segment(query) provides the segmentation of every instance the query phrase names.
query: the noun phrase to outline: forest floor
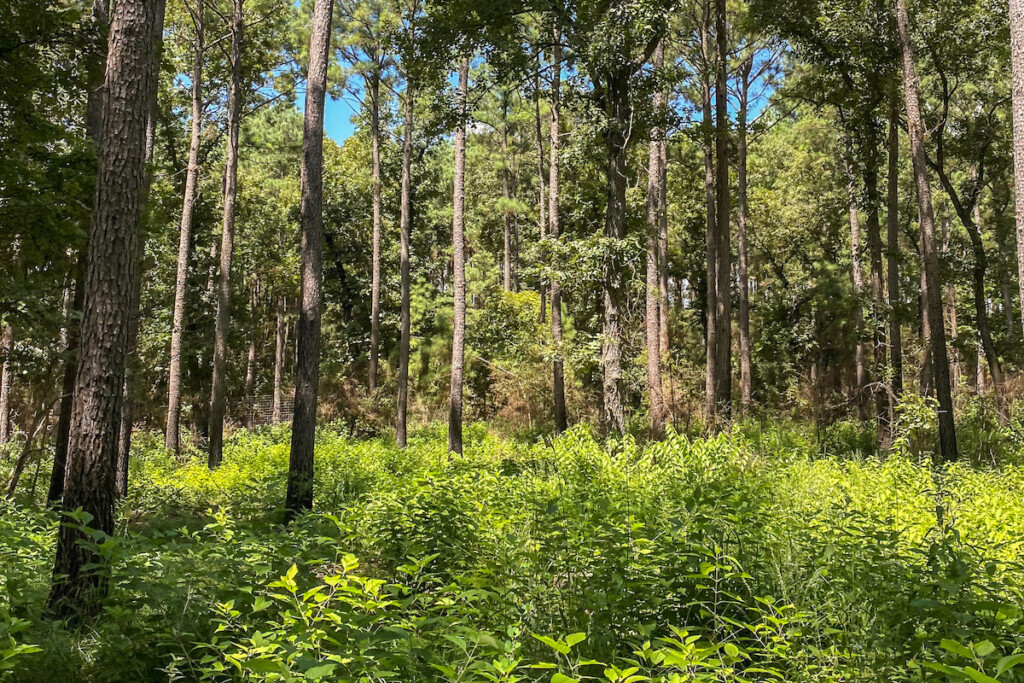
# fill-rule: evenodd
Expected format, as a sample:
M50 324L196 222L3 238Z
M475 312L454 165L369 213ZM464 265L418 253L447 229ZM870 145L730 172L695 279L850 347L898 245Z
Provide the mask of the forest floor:
M824 434L804 424L748 422L714 438L671 437L664 443L640 447L630 439L605 443L580 426L557 439L530 443L506 439L478 424L469 429L466 455L449 458L443 428L420 429L404 452L388 440L355 440L324 428L316 449L316 511L287 528L280 525L289 443L285 428L234 433L219 471L209 472L197 451L184 465L164 452L156 435L139 435L117 534L99 544L113 564L112 590L100 618L71 630L41 616L51 570L56 517L26 495L0 503L0 676L19 681L263 680L386 681L783 681L1024 680L1024 467L1012 463L935 467L903 440L885 458L861 454L864 435L855 424L841 425Z

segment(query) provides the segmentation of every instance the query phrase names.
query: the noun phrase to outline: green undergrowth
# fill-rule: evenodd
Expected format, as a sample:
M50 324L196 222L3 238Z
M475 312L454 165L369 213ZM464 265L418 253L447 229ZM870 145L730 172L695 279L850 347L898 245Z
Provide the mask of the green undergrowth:
M155 437L139 437L117 534L100 545L114 564L112 589L102 617L72 630L41 615L49 580L57 515L28 501L0 502L0 677L28 681L244 680L249 681L735 681L1024 681L1024 468L1016 465L933 467L902 439L884 459L834 445L863 442L857 434L835 437L827 453L814 429L782 422L766 428L752 421L708 440L672 435L666 442L639 448L631 439L602 443L581 426L556 439L525 443L499 438L478 424L468 430L466 455L448 458L443 429L418 431L404 452L386 440L354 440L325 428L317 437L315 511L287 529L280 524L289 443L286 429L234 434L220 469L211 473L198 457L182 463L162 451Z

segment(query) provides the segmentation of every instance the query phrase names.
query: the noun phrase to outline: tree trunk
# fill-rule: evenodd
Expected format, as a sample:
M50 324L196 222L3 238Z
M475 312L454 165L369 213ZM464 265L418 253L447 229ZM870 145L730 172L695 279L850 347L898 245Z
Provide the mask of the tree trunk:
M232 28L231 77L228 96L228 140L224 188L224 202L220 252L220 263L217 293L210 414L210 433L208 463L211 469L218 467L222 462L225 409L225 390L227 366L227 347L230 319L231 274L237 195L238 154L242 101L242 46L244 26L243 0L233 0Z
M277 425L282 418L283 381L286 349L286 335L287 327L285 319L286 306L284 296L278 295L276 305L275 338L275 352L272 409L271 423Z
M370 78L371 132L372 179L372 207L373 219L371 297L371 327L368 378L368 390L372 394L376 391L377 385L379 343L381 279L381 243L382 237L380 159L380 125L379 120L380 100L380 72L375 68Z
M647 357L647 381L650 400L651 424L651 437L655 440L662 440L665 435L666 408L663 394L661 371L659 299L660 296L658 259L659 253L660 214L663 203L661 197L663 191L660 150L663 133L657 124L651 131L648 160L648 188L646 200L647 220L646 243L647 250L646 261L645 322ZM664 40L659 43L653 56L653 67L659 71L664 68ZM663 92L659 91L654 94L653 108L657 116L663 116L664 105Z
M751 72L753 65L753 55L740 64L740 89L737 128L738 226L739 325L741 378L741 399L744 409L748 409L752 401L751 352L749 318L750 314L749 293L749 272L747 242L747 222L748 218L747 197L747 112Z
M889 337L891 377L891 388L894 399L898 400L903 391L902 346L901 324L899 317L900 294L899 279L899 218L898 213L899 169L899 115L895 95L890 102L888 142L887 215L887 278L889 313Z
M502 214L503 222L503 287L506 292L513 292L513 271L512 258L513 244L512 225L510 164L508 148L508 101L509 95L506 89L501 95L502 157L501 175L502 179L502 195L504 202Z
M12 373L10 361L10 357L13 346L13 335L12 328L8 325L3 325L0 331L0 355L3 359L0 368L0 447L5 444L11 439L10 404L10 398L12 383Z
M404 132L401 188L400 255L401 301L400 326L400 350L399 359L396 422L396 440L401 449L407 446L408 385L411 335L410 284L410 249L412 210L411 201L411 184L415 94L411 81L407 81L404 105Z
M466 303L464 213L467 95L470 63L468 57L460 67L457 96L457 117L455 134L452 243L453 247L453 292L454 308L449 417L449 452L461 454L463 450L462 414Z
M919 298L920 302L922 350L922 358L920 376L920 392L922 396L929 396L934 394L934 389L932 373L931 336L931 322L929 318L927 303L927 280L924 268L921 268L920 287L921 294Z
M158 21L158 0L123 0L115 5L108 46L102 140L99 148L95 211L92 218L87 259L79 367L72 416L63 507L65 514L80 509L89 516L88 526L110 536L114 531L114 469L132 298L132 288L123 286L135 277L139 220L144 199L146 125L155 74L154 24ZM63 524L59 530L48 609L60 617L80 619L96 615L109 586L109 569L104 558L82 542L88 537L77 525Z
M1014 182L1015 197L1024 197L1024 0L1009 0L1009 17L1011 41L1013 133ZM1018 277L1022 326L1024 326L1024 200L1017 200L1015 204Z
M868 381L865 354L863 314L863 269L861 259L861 250L857 200L853 174L851 165L847 170L849 181L848 189L850 206L849 211L853 292L855 301L854 318L856 344L855 351L855 398L860 421L868 420L868 411L866 389Z
M872 135L864 171L866 207L866 220L870 269L871 309L870 320L872 332L873 354L873 367L871 375L875 383L870 393L874 396L878 441L882 446L888 442L889 430L889 406L888 393L882 385L886 364L886 338L884 313L885 305L885 293L879 208L881 201L878 190L878 164L876 138Z
M258 280L255 280L251 288L251 296L250 307L251 328L247 356L244 395L245 399L246 427L250 429L253 427L253 406L256 365L256 346L258 329L257 324L257 311L259 304L259 289Z
M929 320L942 321L941 287L931 192L924 141L925 130L921 114L917 79L905 0L896 0L896 12L900 43L905 102L921 229L924 278L927 285L926 304ZM932 371L938 400L939 451L941 459L948 462L958 459L945 332L940 323L931 330Z
M171 336L168 382L168 404L165 435L165 449L176 455L180 454L180 419L182 395L181 377L182 373L182 339L186 312L188 271L193 247L192 230L200 167L199 159L201 146L203 121L203 76L205 41L204 30L204 0L199 0L193 13L195 36L193 51L192 90L192 119L188 163L179 232L179 238Z
M958 391L962 368L957 347L958 331L958 319L956 303L955 290L952 282L946 282L944 289L944 324L948 321L950 337L953 347L950 351L950 362L951 384L954 392ZM948 259L950 247L950 223L948 215L944 210L940 223L940 231L942 238L942 252Z
M624 277L618 246L626 234L627 206L628 141L627 132L631 118L627 77L616 73L606 85L605 101L607 120L605 132L607 205L606 209L605 236L610 246L603 259L603 299L601 352L603 412L603 425L609 433L621 435L625 433L624 392L622 377L622 342L621 315L624 304Z
M717 294L716 298L718 331L716 337L717 350L715 392L716 411L729 415L731 407L731 335L731 231L730 227L729 146L728 94L727 85L728 53L726 21L726 0L716 0L716 37L718 57L715 99L716 113L716 190L718 247L716 256Z
M706 222L706 327L705 333L706 347L705 413L710 426L716 422L718 409L716 397L718 330L718 260L719 238L718 233L715 180L711 71L713 67L710 38L711 12L711 0L705 0L700 34L702 61L701 76L702 119L701 126L704 156L704 171Z
M552 240L557 244L560 234L559 189L560 173L560 75L562 66L561 59L561 34L557 25L553 31L552 57L551 114L549 142L550 152L549 181L549 207L548 211L549 231ZM550 282L551 300L551 331L554 348L552 364L553 378L553 403L555 432L560 435L568 428L564 388L564 363L562 355L562 344L563 338L560 281L557 275L553 274ZM552 253L552 272L556 274L560 265L556 248Z
M285 523L313 506L314 447L317 410L320 352L323 231L322 201L323 169L323 126L333 0L315 0L313 15L303 131L301 182L301 305L296 336L297 352L293 421L285 512Z
M134 422L135 386L139 374L138 339L141 322L140 302L143 283L143 259L145 251L145 239L139 238L137 256L138 267L132 287L131 315L126 348L127 357L122 399L115 480L117 495L121 497L127 496L128 486L130 453ZM151 78L150 107L146 124L145 161L147 171L144 180L144 196L149 197L152 183L152 175L149 171L155 152L159 78ZM155 74L159 73L163 51L163 29L166 6L165 0L158 0L156 21L154 22L152 39L155 47L154 66ZM150 221L149 214L143 213L144 220Z
M539 235L542 245L547 236L548 223L547 216L547 199L545 187L545 163L542 122L540 104L540 78L538 74L535 79L534 97L536 132L538 159L539 218L538 222L539 228ZM543 276L538 283L540 302L539 322L543 325L546 321L546 304L547 288ZM538 69L543 65L538 64Z

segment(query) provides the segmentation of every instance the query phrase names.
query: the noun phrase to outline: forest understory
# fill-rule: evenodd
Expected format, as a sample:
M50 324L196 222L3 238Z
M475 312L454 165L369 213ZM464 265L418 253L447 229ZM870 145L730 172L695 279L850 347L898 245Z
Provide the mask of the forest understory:
M337 426L320 429L316 446L315 511L282 527L290 435L286 427L240 430L227 439L222 467L210 471L203 452L190 447L181 461L163 449L160 434L137 434L128 494L118 506L115 535L101 538L96 551L109 562L111 587L100 618L71 627L44 615L58 519L29 475L0 512L0 678L20 681L271 680L376 681L1017 681L1024 671L1024 460L1019 453L1024 426L1016 419L1002 429L975 399L958 424L962 452L974 461L934 467L928 449L935 440L934 413L923 401L908 409L891 451L876 455L873 431L854 421L818 428L805 421L747 419L712 437L670 432L664 442L640 444L632 437L602 441L581 425L556 438L515 439L479 422L468 429L464 455L450 455L443 425L415 430L403 451L389 438L353 439Z

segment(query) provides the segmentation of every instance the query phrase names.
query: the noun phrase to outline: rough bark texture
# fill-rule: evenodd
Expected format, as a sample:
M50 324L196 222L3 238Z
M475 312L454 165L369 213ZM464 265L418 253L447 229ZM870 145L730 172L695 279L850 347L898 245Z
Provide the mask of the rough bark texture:
M626 199L628 163L626 131L631 117L627 78L620 74L611 77L606 85L605 103L608 126L603 135L606 155L606 171L607 201L605 221L605 236L610 246L603 259L603 296L601 352L603 411L603 425L609 433L622 435L625 431L624 394L622 375L622 341L621 316L624 305L624 284L623 268L618 254L620 241L625 238L627 211Z
M400 251L401 308L400 317L400 342L397 397L396 424L396 440L400 448L405 448L407 444L407 424L409 363L411 335L410 286L410 247L412 218L411 191L412 153L413 142L415 94L411 83L407 82L404 104L404 133L401 190Z
M369 78L370 86L371 151L372 163L372 216L373 222L372 251L371 300L371 327L368 378L368 389L371 394L377 390L378 361L380 330L381 258L382 224L381 207L380 154L380 126L379 121L380 99L380 73L375 69Z
M242 100L242 44L244 27L243 0L233 0L231 70L228 98L228 139L225 172L223 218L221 238L219 275L217 291L210 414L208 465L212 468L218 467L222 460L226 396L225 389L227 367L227 347L230 319L231 272L232 265L237 193L238 155Z
M873 362L871 375L874 382L871 386L871 394L874 398L878 439L880 444L887 443L889 431L889 396L882 383L885 373L886 360L885 301L883 262L883 248L881 234L879 211L881 200L878 190L878 159L875 151L877 147L876 140L872 134L868 155L864 168L866 222L870 271L870 286L871 300L870 319L872 339Z
M731 364L732 351L731 286L731 250L729 165L729 133L727 75L728 59L726 0L716 0L717 73L715 99L716 117L716 174L715 181L716 195L718 247L716 257L717 295L716 300L717 314L715 400L715 411L728 416L731 406L732 369Z
M538 156L539 224L539 236L542 243L546 239L548 226L547 213L547 203L548 199L545 187L545 163L543 133L540 103L540 78L538 73L535 79L534 98L537 147ZM539 322L543 325L546 321L546 307L547 285L541 277L539 284L540 303Z
M926 305L929 320L942 321L941 289L933 210L924 139L925 131L920 110L919 89L912 48L908 16L904 0L896 0L896 11L901 50L901 58L906 111L921 229L924 278L927 284ZM935 325L931 331L932 372L938 401L939 442L939 455L946 462L958 459L945 332L942 325Z
M255 279L251 287L250 312L251 327L247 355L244 391L244 397L246 408L246 428L252 428L252 401L254 397L256 366L256 350L258 331L258 326L254 324L257 319L259 304L259 290L258 279Z
M946 282L944 289L944 323L948 328L953 347L950 351L950 361L951 383L954 392L958 391L961 372L961 364L957 348L958 330L958 319L956 303L955 290L952 282ZM942 239L942 253L948 260L950 247L950 222L948 214L944 211L940 221L940 232Z
M898 213L899 201L898 197L899 187L899 116L896 99L892 97L889 114L887 200L887 277L889 316L889 345L890 353L891 389L894 399L898 400L903 391L902 338L899 308L901 302L899 282L899 217Z
M285 508L285 522L289 521L301 512L313 508L314 451L319 375L321 322L323 227L322 202L323 124L333 0L316 0L314 7L305 105L301 177L301 302L296 336L297 350L294 408L290 456Z
M1024 198L1024 0L1009 0L1012 74L1013 147L1015 197ZM1019 291L1021 304L1021 320L1024 327L1024 199L1019 199L1015 202L1016 220L1017 266Z
M195 32L193 52L192 89L192 115L188 162L179 231L179 238L171 336L168 378L168 404L165 434L165 448L177 455L180 451L180 431L182 360L182 343L187 297L187 280L193 245L192 231L195 203L198 187L203 120L203 77L205 42L204 29L204 1L199 1L193 13Z
M503 224L503 260L502 265L503 287L506 292L514 291L513 284L513 268L512 259L513 245L511 199L511 179L508 140L509 127L507 115L509 94L507 90L502 93L501 106L502 165L501 169L502 187L502 195L504 202L504 207L502 212Z
M158 0L124 0L115 6L108 45L102 139L99 147L95 210L90 229L81 335L81 351L72 417L63 505L65 514L80 509L89 516L88 526L106 534L113 534L115 489L114 470L132 294L131 287L123 286L135 277L139 220L144 199L146 123L155 69L153 32L158 14ZM109 585L109 569L102 557L83 541L87 537L73 524L62 524L59 531L48 608L58 616L80 618L96 614Z
M4 325L0 331L0 356L2 356L2 365L0 365L0 447L10 441L11 433L10 410L10 398L12 383L12 372L10 362L10 355L13 345L13 335L12 328L8 325Z
M550 149L548 221L551 239L557 242L560 234L559 192L560 106L561 35L557 25L553 32L552 59L552 80L550 98L551 115L549 145ZM550 283L551 299L551 329L554 351L552 363L553 379L553 403L555 430L558 435L567 429L567 417L564 388L564 364L561 346L563 337L560 282L558 276L553 276ZM552 270L557 272L559 264L557 257L552 255Z
M272 423L277 424L281 421L282 413L283 385L286 348L286 341L285 300L284 296L278 295L276 305L274 378L273 383Z
M646 243L647 252L646 258L645 324L647 356L647 380L650 403L652 440L662 440L665 435L666 410L662 387L661 366L659 300L660 296L659 277L659 245L660 215L663 202L661 196L663 192L660 149L664 131L656 125L651 131L648 159L648 187L646 200L647 220ZM659 70L664 67L664 40L654 52L653 67ZM653 108L660 115L665 105L663 93L659 91L654 95Z
M463 450L462 418L463 408L463 385L466 307L464 214L465 196L465 174L467 95L470 63L467 58L460 68L457 96L457 118L455 134L452 241L453 245L453 291L454 309L448 425L449 429L448 452L461 454Z
M740 85L737 130L737 180L738 228L739 330L741 399L744 410L750 406L752 399L750 324L749 281L749 271L747 241L747 222L748 218L747 195L747 119L750 76L753 65L752 55L740 65Z

